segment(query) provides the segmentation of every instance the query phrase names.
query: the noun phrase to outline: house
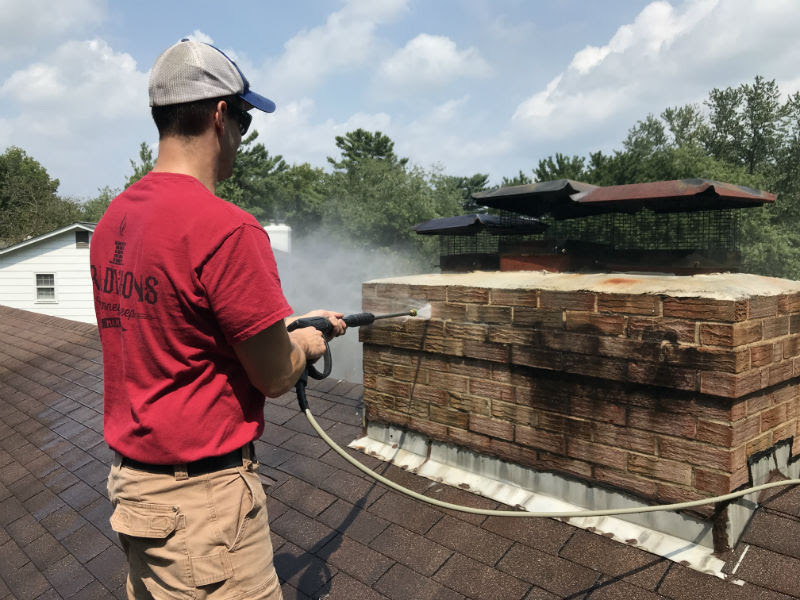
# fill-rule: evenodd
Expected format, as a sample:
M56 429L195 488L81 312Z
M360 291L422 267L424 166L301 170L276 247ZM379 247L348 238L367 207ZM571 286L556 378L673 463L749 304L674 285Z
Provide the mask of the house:
M0 304L39 313L87 323L95 323L92 286L89 263L89 248L91 236L96 224L77 222L51 232L31 238L0 250Z
M272 480L268 500L276 568L286 600L308 598L383 600L559 600L787 600L800 597L800 518L800 488L772 490L761 495L759 508L737 546L726 556L725 579L697 571L665 558L554 519L516 519L451 512L423 504L374 482L347 463L314 434L291 393L266 402L266 429L255 445L261 473ZM0 306L0 599L90 598L124 598L125 558L108 520L111 510L105 491L111 453L102 438L102 360L97 329L90 325ZM341 446L361 435L362 386L328 378L309 387L309 405L319 424ZM370 468L419 493L445 501L481 508L503 508L498 502L430 480L352 450L347 450Z
M0 305L12 307L86 323L96 323L89 258L90 240L96 224L77 222L42 235L31 238L0 250ZM282 224L270 224L265 227L276 251L290 252L291 242L291 228Z

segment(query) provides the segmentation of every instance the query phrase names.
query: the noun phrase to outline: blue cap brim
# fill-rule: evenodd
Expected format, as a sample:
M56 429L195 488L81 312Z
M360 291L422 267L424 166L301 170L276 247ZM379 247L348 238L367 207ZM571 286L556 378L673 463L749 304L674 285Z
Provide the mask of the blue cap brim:
M248 90L238 96L250 104L254 107L264 112L271 113L275 111L276 107L275 103L267 98L250 90Z

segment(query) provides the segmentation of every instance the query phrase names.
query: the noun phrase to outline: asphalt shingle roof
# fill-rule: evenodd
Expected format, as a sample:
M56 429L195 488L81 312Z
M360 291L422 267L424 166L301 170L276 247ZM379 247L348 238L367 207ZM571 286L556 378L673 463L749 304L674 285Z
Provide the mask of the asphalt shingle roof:
M274 481L268 491L276 566L286 599L481 599L540 600L569 599L784 600L800 596L800 489L770 491L727 564L745 584L738 586L556 520L507 519L450 512L419 503L370 480L340 458L318 438L298 410L292 393L266 403L266 432L256 444L262 473ZM96 327L0 306L0 600L123 598L126 569L123 554L108 521L111 511L105 492L107 469L112 455L102 439L102 364ZM309 390L309 403L321 426L343 446L361 435L361 386L327 379ZM472 506L499 508L499 503L427 480L359 453L358 458L386 476L427 495Z

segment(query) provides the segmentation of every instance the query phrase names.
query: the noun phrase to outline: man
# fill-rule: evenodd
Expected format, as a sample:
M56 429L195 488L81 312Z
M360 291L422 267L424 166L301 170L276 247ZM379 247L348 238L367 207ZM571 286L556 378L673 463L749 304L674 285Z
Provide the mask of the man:
M279 582L273 566L265 496L258 477L252 442L264 432L264 395L273 397L291 390L307 363L324 354L323 335L311 327L287 333L286 321L292 311L284 298L267 234L252 216L215 196L216 183L231 175L236 151L251 121L250 108L273 112L275 103L251 91L246 79L233 61L210 45L184 39L165 51L156 61L149 81L150 104L159 135L159 154L152 171L113 200L94 232L91 247L91 268L97 317L104 358L104 425L106 442L116 451L107 486L114 509L110 524L119 535L129 563L128 598L200 598L281 599ZM346 329L340 313L316 311L308 314L330 317L338 336Z

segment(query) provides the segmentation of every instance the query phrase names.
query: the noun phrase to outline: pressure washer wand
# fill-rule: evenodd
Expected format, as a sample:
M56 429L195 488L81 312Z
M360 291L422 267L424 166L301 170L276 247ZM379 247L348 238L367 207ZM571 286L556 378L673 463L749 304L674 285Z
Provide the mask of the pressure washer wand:
M318 380L328 377L332 368L332 358L327 339L333 333L333 325L327 317L307 317L297 319L287 326L288 331L306 327L313 327L322 332L325 339L326 349L323 360L323 372L318 371L314 365L309 364L303 372L295 386L298 400L301 411L307 410L308 406L305 394L305 389L309 376ZM358 327L372 324L375 320L417 315L417 311L412 309L407 311L380 315L364 312L349 315L342 317L348 327Z
M344 320L348 327L357 327L372 324L375 320L408 316L417 316L417 311L413 309L408 311L392 313L380 315L376 315L367 312L354 314L343 317Z

